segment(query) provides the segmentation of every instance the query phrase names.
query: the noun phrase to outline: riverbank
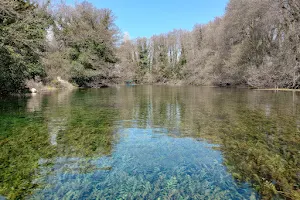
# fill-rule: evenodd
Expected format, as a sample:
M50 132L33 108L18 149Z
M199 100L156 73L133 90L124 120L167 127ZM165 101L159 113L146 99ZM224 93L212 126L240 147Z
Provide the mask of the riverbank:
M200 87L219 88L231 88L242 89L246 89L260 91L283 91L296 92L300 92L300 89L279 88L256 88L245 85L206 85L190 84L183 81L171 81L169 82L164 82L148 83L132 84L135 86L142 85L146 85L165 86L196 86ZM125 84L116 84L119 85L127 85Z
M45 84L41 81L30 80L26 82L26 88L29 89L29 93L45 93L52 92L58 90L72 90L78 87L65 80L61 79L61 77L57 77L57 78L51 81L50 83L46 84Z
M300 89L294 89L280 88L264 88L260 89L255 89L253 90L264 91L283 91L296 92L300 92Z

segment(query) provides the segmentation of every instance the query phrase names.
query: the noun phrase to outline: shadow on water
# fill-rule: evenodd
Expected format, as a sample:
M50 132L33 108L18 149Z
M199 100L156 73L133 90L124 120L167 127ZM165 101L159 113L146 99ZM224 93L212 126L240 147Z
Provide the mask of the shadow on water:
M300 141L300 111L297 106L300 102L299 94L292 93L194 87L138 86L129 87L83 90L71 92L60 92L47 95L38 95L31 98L24 98L1 101L0 110L0 156L0 194L12 199L30 198L35 199L114 199L118 198L129 199L143 198L148 199L261 199L299 199L300 168L299 163Z

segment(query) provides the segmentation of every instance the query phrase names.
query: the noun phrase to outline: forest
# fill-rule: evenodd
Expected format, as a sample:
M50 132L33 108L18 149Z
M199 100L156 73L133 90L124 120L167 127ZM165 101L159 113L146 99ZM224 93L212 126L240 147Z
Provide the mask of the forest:
M224 16L220 16L206 24L196 24L192 31L182 30L174 30L164 34L155 35L150 38L142 38L130 39L127 35L122 33L115 23L116 17L110 9L98 8L85 1L72 6L63 3L56 5L49 1L45 2L37 2L26 0L1 0L0 5L0 94L19 93L25 92L31 82L36 82L52 86L58 86L57 76L79 87L103 87L123 83L127 80L131 80L138 84L176 84L259 88L281 88L300 89L300 2L296 0L229 0Z

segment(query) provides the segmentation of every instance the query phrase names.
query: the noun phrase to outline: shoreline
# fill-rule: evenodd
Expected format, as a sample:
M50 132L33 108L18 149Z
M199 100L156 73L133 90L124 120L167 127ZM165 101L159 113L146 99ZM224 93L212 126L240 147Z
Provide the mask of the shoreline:
M231 86L227 87L223 87L211 85L199 85L181 84L177 84L159 83L154 83L150 84L139 84L129 85L132 86L148 85L157 86L168 86L173 87L188 86L214 88L243 89L245 89L257 91L272 91L279 92L277 91L286 92L300 92L300 89L277 88L254 88L242 86L234 86L236 87ZM75 89L92 89L90 88L82 88L74 86L72 88L68 87L67 88L55 87L47 85L42 88L39 88L38 92L36 93L24 92L26 93L15 93L4 95L0 95L1 96L30 96L34 94L45 94L59 91L63 91L67 90L71 91ZM107 86L110 87L127 86L125 85L127 84L114 84L116 85ZM93 88L96 89L100 89L103 87L98 87L100 88Z
M281 91L296 92L300 92L300 89L295 89L281 88L263 88L259 89L254 89L252 90L261 91Z

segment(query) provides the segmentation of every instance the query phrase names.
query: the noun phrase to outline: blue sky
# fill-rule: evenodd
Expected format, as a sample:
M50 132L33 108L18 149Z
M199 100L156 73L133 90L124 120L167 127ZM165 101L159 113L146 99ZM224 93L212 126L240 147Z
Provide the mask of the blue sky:
M166 33L175 29L182 29L191 30L196 23L204 24L212 20L217 16L220 16L224 14L226 5L229 0L185 0L187 1L179 0L150 0L146 1L140 0L87 0L99 8L110 8L117 18L116 23L122 32L128 32L131 38L132 39L138 37L150 37L155 34ZM67 0L68 5L74 3L74 0Z

